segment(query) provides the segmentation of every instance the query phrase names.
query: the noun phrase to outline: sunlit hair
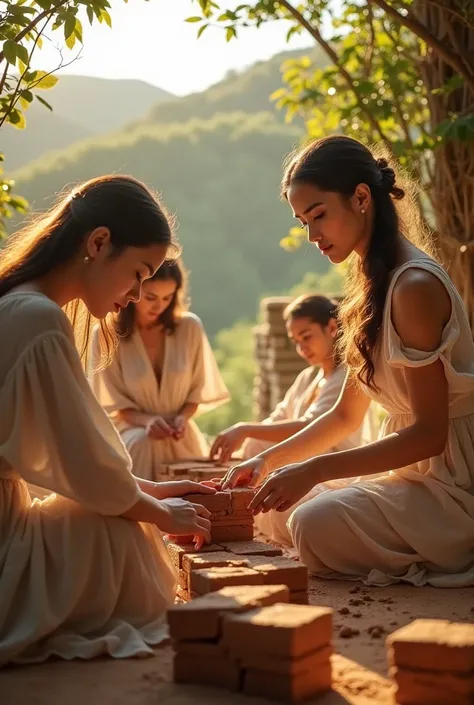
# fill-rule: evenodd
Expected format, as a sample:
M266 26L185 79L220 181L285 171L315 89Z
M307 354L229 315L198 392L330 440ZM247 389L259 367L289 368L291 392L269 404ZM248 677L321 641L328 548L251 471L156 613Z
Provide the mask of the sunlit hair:
M308 319L312 322L318 324L325 330L331 320L335 320L339 324L338 302L323 295L313 294L304 294L293 300L283 311L283 318L285 323L304 318ZM334 363L337 367L340 361L340 357L336 348L334 351Z
M354 193L358 184L365 184L370 188L374 209L373 227L368 248L363 258L351 254L345 282L344 299L340 306L341 333L339 340L341 355L353 374L363 383L375 390L373 358L383 321L383 313L391 275L398 262L398 246L400 234L432 257L433 250L429 235L422 223L419 210L415 204L416 188L408 179L401 189L397 183L396 168L385 155L379 158L358 141L344 136L331 136L310 143L289 156L285 163L280 193L285 199L291 185L297 183L312 185L323 191L337 193L347 201Z
M157 322L162 324L166 334L173 334L182 316L188 309L187 279L187 274L180 260L173 261L165 261L155 274L145 283L157 281L168 281L173 280L176 284L176 289L172 299L167 307L161 314ZM122 338L128 338L135 331L136 317L136 305L131 301L126 308L121 310L116 319L116 330L118 335Z
M112 247L111 257L119 256L128 246L143 247L162 244L167 250L167 257L172 258L179 255L180 249L174 237L172 220L158 198L144 184L129 176L108 175L92 179L74 188L71 192L62 195L50 210L33 218L27 226L10 237L0 252L0 297L16 287L45 276L79 256L87 235L100 226L109 228ZM92 318L82 301L75 300L64 308L73 326L77 347L84 362L88 352ZM111 318L100 322L101 363L106 364L111 358L117 342L116 332Z

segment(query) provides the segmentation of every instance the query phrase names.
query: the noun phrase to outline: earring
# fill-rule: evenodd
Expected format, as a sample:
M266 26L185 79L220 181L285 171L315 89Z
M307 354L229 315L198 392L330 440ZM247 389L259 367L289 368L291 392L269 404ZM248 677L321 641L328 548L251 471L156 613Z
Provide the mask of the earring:
M361 214L365 214L366 212L366 210L365 209L361 209Z
M84 263L86 263L86 264L91 262L91 257L89 256L85 256L84 259Z

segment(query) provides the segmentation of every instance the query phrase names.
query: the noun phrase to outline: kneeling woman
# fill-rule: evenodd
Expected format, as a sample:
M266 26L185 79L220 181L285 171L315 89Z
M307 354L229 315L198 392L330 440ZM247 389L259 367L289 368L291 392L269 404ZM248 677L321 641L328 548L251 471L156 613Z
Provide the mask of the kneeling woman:
M315 419L332 408L339 396L345 380L346 368L340 363L336 348L336 339L338 330L337 315L337 302L321 295L308 294L299 297L289 304L283 314L288 336L295 344L298 354L308 363L308 367L301 372L288 390L284 398L275 408L269 417L259 423L237 423L219 434L211 449L211 457L226 461L243 445L243 457L248 459L295 434ZM335 446L336 451L360 445L362 441L362 426Z
M97 398L114 422L132 458L134 475L156 481L161 480L160 465L165 462L207 455L209 450L205 439L192 418L196 413L210 410L227 401L229 397L201 322L195 314L186 311L186 282L182 266L178 261L164 263L152 278L144 282L142 299L119 311L116 322L120 343L110 366L91 375L91 383ZM94 352L98 350L98 334L96 330L93 345ZM92 370L97 368L94 353Z

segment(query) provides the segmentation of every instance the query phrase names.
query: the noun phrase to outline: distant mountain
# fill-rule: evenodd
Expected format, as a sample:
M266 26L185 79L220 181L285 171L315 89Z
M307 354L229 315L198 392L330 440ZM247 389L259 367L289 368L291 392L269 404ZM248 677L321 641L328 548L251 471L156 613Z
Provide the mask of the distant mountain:
M21 167L53 150L60 150L68 147L72 144L91 136L91 132L84 127L45 108L38 103L34 103L28 110L26 114L27 125L25 129L19 130L7 124L2 129L0 147L5 155L5 168L9 172Z
M60 77L58 84L47 94L48 100L51 104L56 114L77 123L90 132L95 134L110 132L123 127L127 123L135 120L147 113L156 103L174 98L173 94L140 80L119 79L113 80L94 77L75 75L65 75Z
M54 150L60 150L93 135L113 132L142 116L154 105L160 101L172 98L172 94L139 80L112 80L82 76L61 76L56 86L43 95L53 108L52 112L35 102L26 113L27 127L22 131L8 125L2 129L0 148L5 154L5 167L8 172L15 170L40 157Z
M258 62L242 72L229 72L225 79L202 92L157 103L139 123L162 123L185 122L192 118L208 118L217 113L240 111L251 113L274 111L277 118L283 122L285 113L276 109L269 96L282 85L281 65L284 61L306 55L311 57L316 67L321 68L328 65L328 58L321 49L312 47L305 50L288 51L277 54L268 61Z

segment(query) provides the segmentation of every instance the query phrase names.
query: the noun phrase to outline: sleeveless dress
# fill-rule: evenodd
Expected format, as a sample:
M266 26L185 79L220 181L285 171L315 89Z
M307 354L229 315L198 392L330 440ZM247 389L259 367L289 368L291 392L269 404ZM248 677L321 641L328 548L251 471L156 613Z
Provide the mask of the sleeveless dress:
M390 435L412 424L405 372L406 368L422 367L441 359L448 383L449 399L449 426L448 439L443 453L401 469L372 476L338 481L339 489L324 491L314 499L295 509L289 518L288 529L303 561L314 574L327 578L352 579L379 586L402 581L418 586L426 584L439 587L462 587L474 585L474 342L463 302L445 270L432 259L425 256L406 263L394 272L387 296L380 343L374 357L375 381L380 393L366 392L388 412L379 436ZM409 268L423 269L433 274L443 283L450 297L452 310L438 349L433 352L424 352L404 347L392 324L391 310L393 289L400 275Z
M83 372L70 324L62 309L41 293L13 292L0 298L0 329L3 333L0 357L0 664L41 662L50 657L91 659L105 654L118 658L153 654L152 646L166 638L165 612L175 596L176 578L159 530L155 526L129 521L119 516L137 502L138 486L130 471L132 462L115 428L95 398ZM31 483L53 494L43 501L32 500L26 483Z

